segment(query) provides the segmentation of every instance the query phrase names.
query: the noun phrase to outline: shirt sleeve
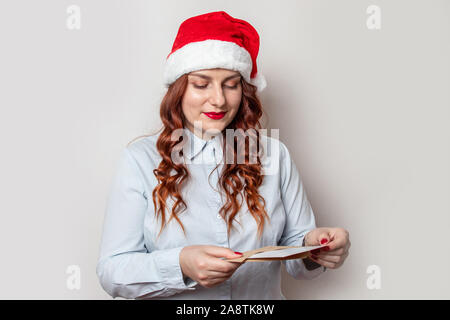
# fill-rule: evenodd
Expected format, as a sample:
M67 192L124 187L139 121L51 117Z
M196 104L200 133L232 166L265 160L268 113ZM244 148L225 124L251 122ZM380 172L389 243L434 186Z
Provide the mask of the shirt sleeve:
M310 231L316 228L314 213L308 200L305 189L298 170L286 146L280 140L280 173L281 177L280 182L281 197L286 213L286 221L284 229L278 245L283 246L302 246L305 235ZM282 260L287 272L296 279L305 279L309 280L317 277L324 273L326 268L322 266L313 270L308 270L305 265L302 259L294 259L290 260Z
M184 280L179 261L179 254L183 247L176 247L168 249L148 252L144 240L144 216L148 205L147 194L144 189L143 177L131 150L127 147L122 151L107 202L100 248L100 255L97 265L96 272L101 285L106 292L114 298L118 297L140 299L163 297L170 296L188 290L195 290L196 282L190 279Z

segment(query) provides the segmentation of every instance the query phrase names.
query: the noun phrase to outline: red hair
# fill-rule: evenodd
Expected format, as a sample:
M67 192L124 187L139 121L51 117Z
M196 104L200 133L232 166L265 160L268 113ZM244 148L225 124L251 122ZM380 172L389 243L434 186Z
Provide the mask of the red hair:
M187 73L170 85L160 105L160 116L163 123L162 131L158 138L156 145L158 151L162 157L160 164L153 172L158 182L152 193L153 201L157 218L161 217L162 223L158 238L165 225L166 198L170 196L174 201L170 218L168 222L175 218L185 234L184 226L177 216L180 205L184 206L183 211L188 207L180 195L180 189L185 181L190 178L189 171L183 163L177 164L172 161L171 156L173 148L179 149L184 142L170 140L173 130L184 128L185 119L181 106L181 101L187 86ZM258 225L258 236L261 237L264 228L265 218L270 219L265 210L265 200L258 192L258 188L262 184L264 176L261 172L262 167L258 151L257 164L248 163L249 152L246 146L247 138L244 138L244 149L234 149L235 140L232 142L234 155L233 163L225 163L219 179L219 185L225 192L227 201L219 212L227 223L228 235L229 237L234 218L242 206L237 200L238 195L244 193L242 199L246 200L247 206ZM241 129L246 132L256 132L256 146L260 147L260 139L258 131L261 127L260 120L263 114L262 106L256 94L257 87L247 82L241 78L242 92L241 103L235 117L223 132L227 129ZM237 164L236 159L237 155L236 150L245 150L245 164ZM223 139L223 151L226 147L227 139ZM169 174L174 171L173 175Z

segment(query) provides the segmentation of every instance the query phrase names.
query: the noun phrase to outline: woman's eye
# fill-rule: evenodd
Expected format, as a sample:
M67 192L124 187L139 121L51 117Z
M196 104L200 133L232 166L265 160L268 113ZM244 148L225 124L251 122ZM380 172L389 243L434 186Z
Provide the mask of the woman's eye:
M195 88L202 89L206 88L207 86L207 84L202 86L201 85L193 84ZM225 85L226 88L232 89L236 89L238 86L238 84L233 85L235 86L229 86Z

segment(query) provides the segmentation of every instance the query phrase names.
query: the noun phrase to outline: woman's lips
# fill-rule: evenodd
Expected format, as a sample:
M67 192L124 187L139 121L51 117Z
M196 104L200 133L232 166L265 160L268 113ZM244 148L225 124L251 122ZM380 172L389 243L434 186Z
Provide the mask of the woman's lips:
M218 113L214 112L210 112L206 113L203 114L207 115L210 118L216 120L223 118L226 112L222 112Z

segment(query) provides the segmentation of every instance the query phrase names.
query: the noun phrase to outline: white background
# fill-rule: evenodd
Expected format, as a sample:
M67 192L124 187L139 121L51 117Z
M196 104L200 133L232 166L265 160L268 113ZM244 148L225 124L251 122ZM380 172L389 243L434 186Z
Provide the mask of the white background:
M449 299L450 269L449 231L450 223L450 41L450 1L366 1L362 0L328 1L105 1L2 1L0 5L0 137L1 141L0 192L1 299L112 299L102 289L95 273L107 194L120 152L128 142L140 135L152 133L160 129L159 104L165 92L162 82L163 62L170 50L180 23L191 16L221 10L251 23L262 37L258 66L269 85L260 97L266 112L265 127L280 129L280 138L288 147L299 169L319 226L343 227L349 231L352 244L349 257L341 268L327 271L320 279L295 281L283 270L282 291L290 299ZM81 30L69 30L66 25L69 5L78 5L81 10ZM371 4L381 8L381 30L369 30L366 24L369 14L365 11ZM75 264L81 269L81 289L68 290L66 269ZM367 287L367 267L377 265L381 271L381 288L373 291Z

